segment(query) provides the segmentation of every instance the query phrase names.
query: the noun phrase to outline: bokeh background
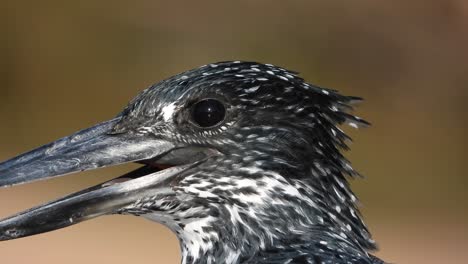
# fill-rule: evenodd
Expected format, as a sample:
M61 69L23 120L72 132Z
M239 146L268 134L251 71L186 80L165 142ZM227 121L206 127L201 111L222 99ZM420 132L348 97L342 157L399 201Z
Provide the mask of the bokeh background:
M354 165L367 178L353 181L354 188L363 203L362 209L371 230L381 249L375 254L392 263L468 263L468 257L467 130L468 72L468 0L320 1L170 1L107 1L1 0L0 13L0 161L113 116L139 91L151 84L174 74L206 63L227 60L251 60L275 64L298 71L310 82L367 98L356 113L374 123L371 128L357 131L346 128L355 140L348 155ZM163 226L139 218L126 216L108 216L42 235L0 243L0 260L1 264L20 263L179 263L179 249L175 236ZM108 179L129 170L129 165L0 190L0 218Z

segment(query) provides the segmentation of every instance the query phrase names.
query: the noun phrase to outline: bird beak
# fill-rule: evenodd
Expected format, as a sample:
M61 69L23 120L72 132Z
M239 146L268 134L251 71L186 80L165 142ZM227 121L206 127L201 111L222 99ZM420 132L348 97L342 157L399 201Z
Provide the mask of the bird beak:
M127 133L113 134L112 130L121 118L117 118L76 133L4 162L0 164L0 187L5 187L92 169L131 162L140 162L148 165L106 183L101 184L26 211L0 221L0 240L8 240L45 232L61 228L105 214L117 213L119 209L132 204L144 197L166 196L172 194L169 186L171 179L182 172L197 165L199 161L189 160L184 158L177 160L166 154L178 149L175 145L168 141L146 136L134 135ZM172 162L182 165L172 167L162 170L154 168L160 158L166 165Z

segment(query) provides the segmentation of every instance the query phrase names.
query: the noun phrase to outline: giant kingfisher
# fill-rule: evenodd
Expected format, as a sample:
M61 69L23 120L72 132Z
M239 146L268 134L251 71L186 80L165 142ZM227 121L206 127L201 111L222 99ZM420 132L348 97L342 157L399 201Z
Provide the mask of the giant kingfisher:
M0 164L0 186L6 187L81 171L130 162L139 163L142 167L122 176L23 212L0 221L0 240L9 240L62 228L99 216L113 214L126 214L140 216L164 224L174 232L180 242L182 263L356 263L362 264L385 263L369 253L377 248L357 207L357 199L350 188L348 178L359 175L342 154L350 139L338 126L345 124L356 127L369 125L362 119L349 113L355 103L361 98L342 95L334 90L322 88L305 82L297 73L273 65L250 62L231 61L211 64L179 74L155 84L143 91L115 118L43 146Z

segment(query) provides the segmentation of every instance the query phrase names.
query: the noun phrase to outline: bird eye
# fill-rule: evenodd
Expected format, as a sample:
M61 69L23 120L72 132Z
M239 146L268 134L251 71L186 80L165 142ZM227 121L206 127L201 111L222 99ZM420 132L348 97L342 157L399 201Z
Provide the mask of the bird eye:
M201 127L205 128L214 126L218 124L224 120L226 113L226 109L224 105L219 101L215 99L205 99L198 102L193 106L192 111L192 118L195 123Z

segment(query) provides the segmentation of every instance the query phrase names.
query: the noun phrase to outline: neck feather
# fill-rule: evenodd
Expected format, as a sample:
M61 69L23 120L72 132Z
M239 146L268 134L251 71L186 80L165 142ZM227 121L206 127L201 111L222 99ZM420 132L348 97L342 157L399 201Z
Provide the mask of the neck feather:
M314 241L319 242L322 237L330 237L346 240L353 244L355 248L365 251L375 249L375 244L361 219L360 214L355 204L356 200L343 174L326 168L326 164L315 161L308 170L308 174L290 179L284 176L279 172L246 166L241 166L250 175L241 177L243 187L249 187L249 184L255 184L255 194L247 193L238 193L221 202L206 203L196 217L187 218L182 225L178 224L171 227L177 235L180 241L183 258L183 263L238 263L251 258L263 252L278 248L285 248L292 242L307 245ZM208 184L203 186L211 193L215 193ZM236 180L236 176L229 176L231 180ZM305 171L301 167L296 173ZM215 187L217 181L211 178ZM193 203L199 204L200 200Z

